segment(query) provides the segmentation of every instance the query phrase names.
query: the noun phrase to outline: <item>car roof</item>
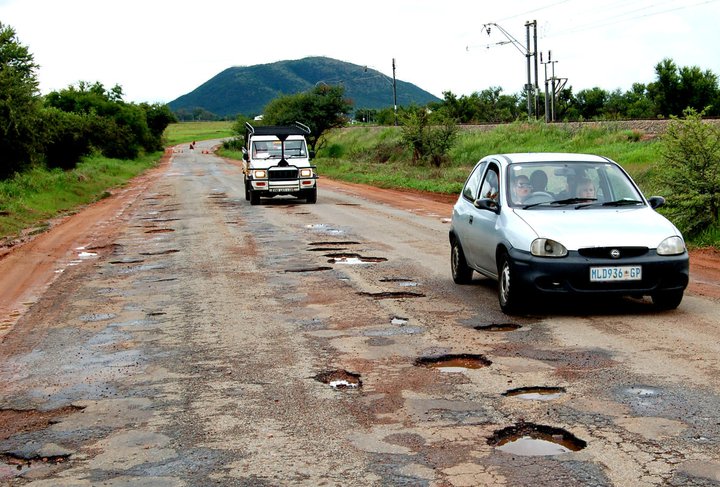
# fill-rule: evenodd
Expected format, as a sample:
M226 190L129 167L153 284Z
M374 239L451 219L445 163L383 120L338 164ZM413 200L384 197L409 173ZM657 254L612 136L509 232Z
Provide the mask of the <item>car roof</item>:
M612 162L608 158L592 154L572 153L548 152L529 152L527 153L509 153L490 155L482 158L482 160L494 159L508 164L538 162Z

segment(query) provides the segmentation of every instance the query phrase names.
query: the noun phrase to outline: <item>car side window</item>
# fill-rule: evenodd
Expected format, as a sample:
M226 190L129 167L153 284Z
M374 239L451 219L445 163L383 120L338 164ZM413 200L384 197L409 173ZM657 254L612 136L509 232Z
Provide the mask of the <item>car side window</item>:
M495 164L491 164L487 171L481 187L480 197L494 200L495 202L499 202L499 169Z
M469 177L463 189L462 196L472 202L476 200L478 196L478 191L482 174L485 167L487 163L479 163Z

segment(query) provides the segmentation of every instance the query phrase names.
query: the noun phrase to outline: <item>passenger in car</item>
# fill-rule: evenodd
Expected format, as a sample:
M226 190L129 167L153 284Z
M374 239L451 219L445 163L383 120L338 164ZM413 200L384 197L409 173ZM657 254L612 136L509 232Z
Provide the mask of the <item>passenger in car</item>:
M578 181L576 189L576 197L581 198L596 199L596 192L595 187L592 181L588 178L583 178Z
M537 169L531 173L530 178L530 183L532 187L532 192L547 192L547 188L548 178L546 172L540 169Z
M515 178L512 186L513 202L517 204L524 202L531 193L533 189L530 182L529 177L522 175Z

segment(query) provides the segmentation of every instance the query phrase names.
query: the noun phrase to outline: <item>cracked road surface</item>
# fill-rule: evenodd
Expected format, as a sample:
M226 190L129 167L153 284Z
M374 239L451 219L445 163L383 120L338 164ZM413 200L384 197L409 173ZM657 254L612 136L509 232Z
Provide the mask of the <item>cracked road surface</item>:
M678 311L656 313L647 301L623 300L548 304L534 314L510 319L499 311L493 282L477 277L471 286L455 286L449 276L448 201L421 201L419 196L380 191L365 195L354 186L321 180L318 204L276 199L252 207L245 201L240 166L210 154L210 141L173 151L162 166L108 200L72 217L77 224L62 258L49 258L44 235L0 259L0 271L17 283L32 281L33 286L4 284L0 333L0 484L52 486L134 485L185 486L208 485L476 486L480 485L707 486L720 484L720 322L716 275L712 269L692 285ZM531 449L507 452L499 445L505 432L530 442L558 444L572 438L577 449L533 456ZM50 272L45 280L18 271L28 259ZM525 387L534 394L507 394ZM64 231L66 221L50 233Z

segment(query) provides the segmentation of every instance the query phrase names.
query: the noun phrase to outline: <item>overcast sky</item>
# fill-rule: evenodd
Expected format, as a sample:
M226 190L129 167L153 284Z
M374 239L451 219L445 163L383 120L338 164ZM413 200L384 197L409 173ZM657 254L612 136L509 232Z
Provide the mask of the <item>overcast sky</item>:
M634 82L647 83L655 80L654 66L667 57L681 66L696 66L720 76L720 0L443 0L305 0L239 1L217 0L0 0L0 22L14 28L21 43L29 48L40 68L38 72L42 94L82 81L99 81L109 88L119 83L128 102L169 102L199 86L226 68L321 56L374 68L392 78L392 58L396 60L396 78L412 83L441 98L444 90L465 96L493 86L500 86L506 95L521 92L527 79L525 22L538 21L538 48L546 62L550 50L557 78L566 78L574 92L596 86L606 90L628 90ZM540 86L544 84L544 65L539 66ZM521 45L509 43L504 31Z

